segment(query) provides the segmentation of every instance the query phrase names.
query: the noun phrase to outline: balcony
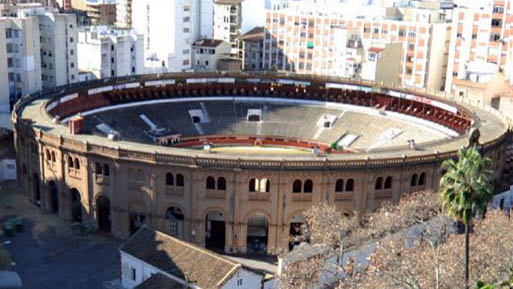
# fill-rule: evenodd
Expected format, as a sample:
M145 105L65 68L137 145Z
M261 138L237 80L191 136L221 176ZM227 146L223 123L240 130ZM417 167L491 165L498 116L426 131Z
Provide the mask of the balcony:
M388 189L389 190L379 190L375 192L375 199L391 199L392 197L392 190Z
M225 199L226 197L226 193L225 191L211 190L207 189L207 198L212 199Z
M166 195L176 196L180 196L180 197L184 195L184 187L182 186L166 186L165 191Z
M110 178L111 177L98 174L94 174L95 179L95 183L98 185L110 185Z
M312 201L312 194L310 193L292 193L292 201Z
M250 192L249 195L249 200L256 201L269 201L270 199L270 195L269 193L255 192Z
M81 173L80 169L68 168L68 176L72 177L70 178L81 179Z
M352 193L342 192L340 193L335 193L334 200L337 201L352 201L353 199L353 195Z

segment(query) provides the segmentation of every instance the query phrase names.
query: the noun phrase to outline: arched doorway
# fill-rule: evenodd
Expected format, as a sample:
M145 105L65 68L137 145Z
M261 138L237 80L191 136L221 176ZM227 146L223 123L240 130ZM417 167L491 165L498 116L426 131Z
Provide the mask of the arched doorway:
M56 185L54 181L50 181L48 184L48 188L50 197L51 211L54 214L58 214L59 212L59 203L58 190Z
M184 214L182 210L180 208L171 206L167 209L165 215L166 223L167 227L166 228L168 231L170 235L180 238L183 238Z
M303 232L304 224L306 223L305 219L303 215L297 215L292 218L292 219L290 223L289 240L289 251L291 250L302 242L305 241L303 237Z
M71 198L71 214L73 222L77 222L81 223L82 221L82 210L81 197L79 192L77 189L73 188L70 192Z
M99 196L96 201L98 226L99 231L106 233L110 233L111 229L110 207L110 200L105 196Z
M40 190L39 177L37 173L34 173L33 176L33 199L34 203L38 206L41 206L41 195Z
M207 214L206 218L205 229L205 245L207 249L215 250L220 251L224 251L225 243L225 217L222 212L216 211L212 211Z
M268 234L269 222L268 217L261 213L256 213L248 218L247 223L247 245L246 243L248 253L263 254L267 254L268 240Z

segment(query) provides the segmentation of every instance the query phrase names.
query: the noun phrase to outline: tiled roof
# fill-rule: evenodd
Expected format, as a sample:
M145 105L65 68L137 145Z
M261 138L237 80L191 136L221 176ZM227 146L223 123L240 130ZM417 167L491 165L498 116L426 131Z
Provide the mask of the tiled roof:
M143 227L120 247L120 250L129 254L159 269L182 279L187 279L189 283L193 283L203 288L215 288L219 287L231 278L230 277L240 269L241 265L236 263L210 251L187 242L183 241L160 232Z
M215 0L215 3L218 4L235 5L237 5L243 2L243 0Z
M224 40L210 39L203 38L193 43L193 46L211 47L216 47L220 45L223 41Z
M368 51L378 53L384 50L384 48L376 47L372 47L368 49L370 50Z
M157 273L146 280L134 288L135 289L184 289L185 285L177 282L161 273Z
M256 27L246 33L240 37L240 40L247 41L258 41L263 39L264 37L264 27Z

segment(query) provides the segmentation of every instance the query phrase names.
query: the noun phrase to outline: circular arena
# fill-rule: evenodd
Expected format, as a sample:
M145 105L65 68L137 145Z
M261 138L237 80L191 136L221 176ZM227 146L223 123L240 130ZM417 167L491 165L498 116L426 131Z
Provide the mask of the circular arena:
M335 205L349 215L362 215L377 208L384 201L397 202L403 193L436 190L441 173L440 162L455 157L458 148L467 144L469 131L472 127L480 129L483 154L492 157L498 183L502 176L503 158L509 136L507 125L492 111L467 106L437 95L380 84L300 75L245 73L185 73L108 79L58 88L25 98L15 105L13 116L19 180L31 201L46 211L67 220L86 223L120 238L127 238L143 224L215 250L243 253L275 254L289 250L290 235L298 234L304 220L301 214L313 204L325 201Z

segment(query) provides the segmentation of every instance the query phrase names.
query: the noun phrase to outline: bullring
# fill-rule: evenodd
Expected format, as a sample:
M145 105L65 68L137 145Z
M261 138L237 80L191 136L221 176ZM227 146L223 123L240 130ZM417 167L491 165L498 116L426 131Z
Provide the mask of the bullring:
M375 209L384 201L397 202L403 193L437 190L441 161L456 157L456 150L467 143L470 127L480 128L483 153L492 158L497 180L501 178L503 158L508 138L508 129L501 119L490 112L474 108L425 92L378 84L334 78L264 73L260 74L184 73L111 79L79 84L74 87L62 87L25 98L15 106L13 117L20 182L33 202L67 220L87 223L120 238L127 238L143 223L186 240L214 249L229 252L278 254L289 249L289 236L298 233L298 225L304 221L300 214L313 204L324 201L334 204L348 215L362 215Z

